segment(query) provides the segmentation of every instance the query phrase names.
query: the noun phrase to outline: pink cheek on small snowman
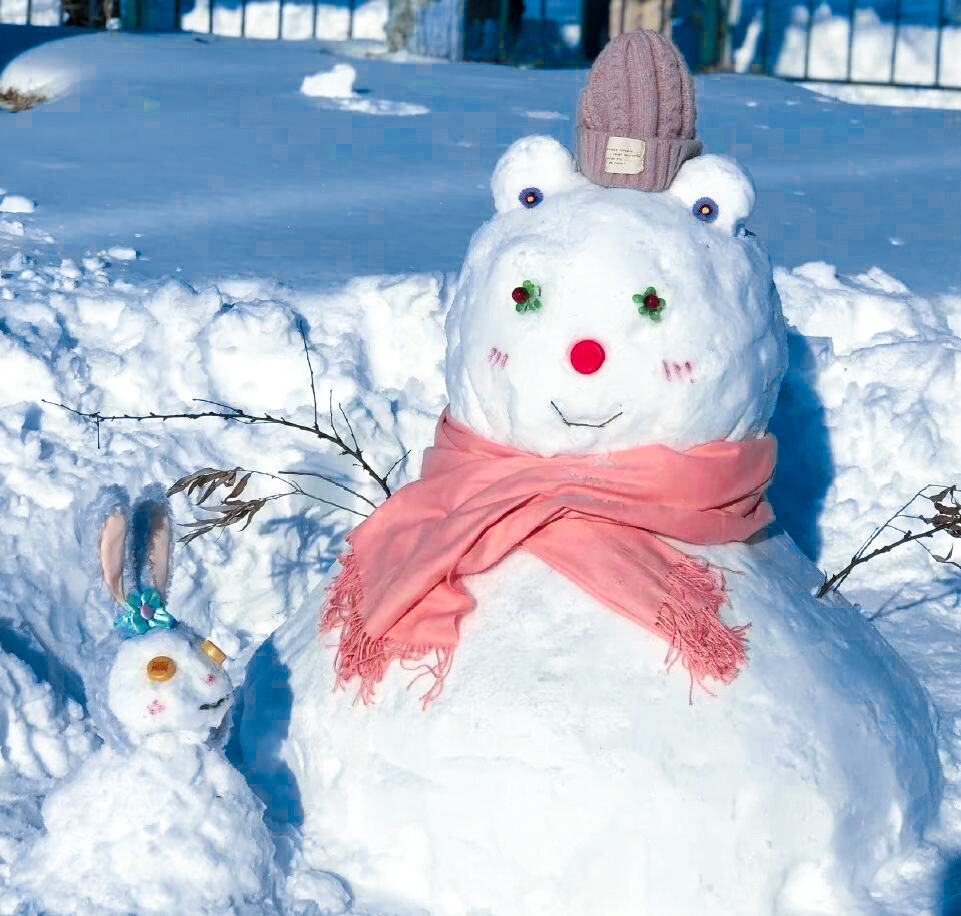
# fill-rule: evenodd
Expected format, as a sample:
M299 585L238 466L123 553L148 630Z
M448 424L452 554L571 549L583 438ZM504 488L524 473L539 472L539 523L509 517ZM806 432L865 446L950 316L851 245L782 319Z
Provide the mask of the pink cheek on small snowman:
M677 381L686 381L692 383L695 381L693 373L693 366L691 361L678 362L674 361L663 360L662 365L665 378L668 382Z
M204 683L208 685L214 684L217 679L215 674L209 673L203 679Z
M147 707L147 711L151 717L157 716L166 711L166 705L158 699L154 699Z
M509 359L509 354L506 353L495 347L491 347L488 357L488 362L496 368L502 369L505 368Z

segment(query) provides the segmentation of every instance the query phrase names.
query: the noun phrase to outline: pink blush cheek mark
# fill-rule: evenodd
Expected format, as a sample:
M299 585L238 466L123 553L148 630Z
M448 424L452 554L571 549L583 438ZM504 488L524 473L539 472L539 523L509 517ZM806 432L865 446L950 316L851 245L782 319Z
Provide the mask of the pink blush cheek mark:
M693 365L691 361L680 362L663 360L662 365L665 378L668 381L687 381L691 383L695 381L693 373Z
M489 352L488 361L497 368L505 368L509 359L509 354L505 353L496 347L492 347Z
M147 710L150 716L156 716L162 713L166 710L165 704L155 698L147 707Z
M214 684L216 680L216 675L212 674L207 674L203 681L207 684L210 685Z

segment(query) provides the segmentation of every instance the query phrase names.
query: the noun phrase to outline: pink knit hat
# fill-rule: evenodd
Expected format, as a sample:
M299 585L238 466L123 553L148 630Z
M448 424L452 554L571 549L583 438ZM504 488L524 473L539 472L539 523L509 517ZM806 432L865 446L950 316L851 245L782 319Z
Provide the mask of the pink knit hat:
M583 174L598 185L661 192L668 187L683 162L701 153L702 144L695 136L695 104L692 78L683 58L673 43L654 30L641 30L621 35L609 42L595 62L580 98L578 121L578 162Z

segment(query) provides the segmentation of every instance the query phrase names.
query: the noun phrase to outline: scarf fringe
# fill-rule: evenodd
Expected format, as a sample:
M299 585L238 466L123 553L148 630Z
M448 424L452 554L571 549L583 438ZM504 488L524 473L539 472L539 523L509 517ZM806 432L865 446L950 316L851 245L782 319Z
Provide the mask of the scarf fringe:
M670 669L679 659L693 682L705 688L703 682L709 676L729 685L747 663L746 636L749 624L732 628L722 622L719 611L726 598L723 573L702 560L686 558L673 566L666 580L668 593L660 609L655 626L662 632L670 647L666 663ZM405 668L416 666L418 673L409 686L428 676L433 678L431 686L420 698L424 709L440 695L453 660L453 649L403 644L385 637L372 637L367 634L359 609L362 589L354 555L349 553L339 559L343 570L330 586L320 625L322 635L340 629L338 650L334 664L336 676L335 689L342 688L355 678L361 679L356 698L368 706L373 700L376 686L384 677L391 663L397 661Z
M415 666L420 673L409 683L408 688L425 676L433 676L433 683L427 692L420 697L424 709L440 695L453 660L453 649L419 645L406 645L384 637L373 638L367 634L364 620L358 609L362 594L362 587L353 552L340 557L342 571L330 587L321 620L320 631L324 635L340 627L338 651L334 663L336 676L335 689L342 688L355 677L361 678L357 698L367 705L372 702L376 686L384 677L390 664L395 660L408 670L411 663L423 663ZM424 661L429 656L433 656L432 662Z
M687 558L674 565L666 580L668 593L660 609L656 623L670 645L667 662L669 668L679 659L692 678L692 689L695 681L702 687L705 677L712 677L726 684L730 684L747 662L746 633L751 624L732 628L725 625L718 614L726 596L723 574L703 560Z

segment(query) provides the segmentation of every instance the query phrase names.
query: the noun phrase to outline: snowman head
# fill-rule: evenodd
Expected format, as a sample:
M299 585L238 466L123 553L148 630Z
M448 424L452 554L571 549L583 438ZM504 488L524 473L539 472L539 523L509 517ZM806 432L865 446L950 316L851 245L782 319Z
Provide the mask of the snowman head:
M172 630L158 629L127 639L121 646L109 677L109 706L135 742L154 734L171 732L190 744L204 741L223 719L230 705L231 685L225 673L215 659L222 657L210 643L189 636L179 627Z
M784 322L768 256L743 225L753 208L755 195L751 179L732 159L706 154L687 160L664 192L599 187L580 174L570 153L550 136L521 138L506 151L494 170L492 185L496 214L472 238L447 319L447 385L453 417L493 441L543 455L608 451L655 443L681 449L719 439L740 440L764 434L787 361Z
M172 530L166 505L154 505L148 515L145 564L152 588L127 594L123 584L129 518L123 508L111 512L102 524L99 547L102 576L120 608L114 626L132 635L121 643L108 678L108 706L136 743L148 736L170 732L189 744L203 742L223 720L229 708L232 694L230 682L221 667L226 655L212 643L193 636L166 612L166 595L172 569Z

